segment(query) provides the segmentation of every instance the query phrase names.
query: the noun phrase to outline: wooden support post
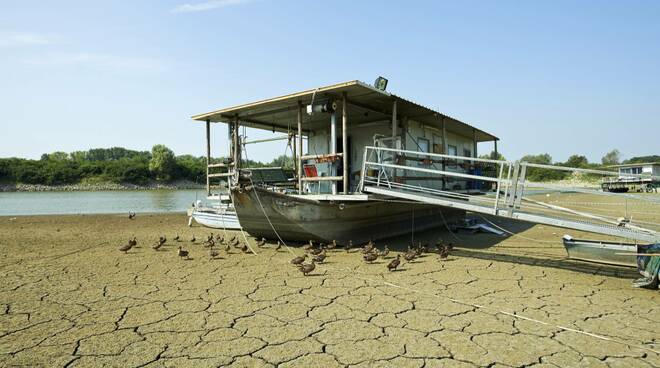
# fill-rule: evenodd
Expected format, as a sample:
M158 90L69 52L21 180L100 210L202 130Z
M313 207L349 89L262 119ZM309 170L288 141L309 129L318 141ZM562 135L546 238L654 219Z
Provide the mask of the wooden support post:
M210 196L211 192L210 191L210 186L209 169L211 152L210 133L210 119L207 119L206 122L206 165L206 186L207 196Z
M396 137L397 133L397 101L395 98L393 102L392 113L392 136L393 140L392 144L392 148L396 148L394 145L394 138Z
M498 159L499 155L498 154L498 148L497 139L495 139L494 142L494 157L490 157L493 159Z
M234 175L234 179L235 183L238 183L239 171L240 152L239 133L239 120L238 115L235 115L233 133L233 146L234 150L233 151Z
M302 123L303 111L302 102L298 100L297 126L298 124L298 148L297 152L298 156L297 155L296 159L298 163L297 171L298 181L298 194L302 194L302 162L301 157L303 153L302 142Z
M347 146L348 144L348 133L347 126L348 120L347 93L343 91L342 96L342 150L343 180L343 194L348 194L349 188L349 174L348 165L349 161L348 152L350 151Z

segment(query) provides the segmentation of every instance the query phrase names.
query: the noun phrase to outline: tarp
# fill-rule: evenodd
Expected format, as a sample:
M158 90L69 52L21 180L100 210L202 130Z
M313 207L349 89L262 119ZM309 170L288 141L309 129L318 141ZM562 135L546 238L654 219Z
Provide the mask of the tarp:
M638 279L633 282L633 286L637 287L641 287L654 289L658 288L660 273L660 256L638 256L637 258L638 270L643 277ZM640 247L640 253L660 253L660 244L655 244L647 246Z

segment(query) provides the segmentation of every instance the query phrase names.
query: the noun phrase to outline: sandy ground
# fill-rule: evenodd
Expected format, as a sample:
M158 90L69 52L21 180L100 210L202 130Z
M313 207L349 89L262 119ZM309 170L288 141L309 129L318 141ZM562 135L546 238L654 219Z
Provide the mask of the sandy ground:
M292 256L288 250L275 251L273 245L255 249L259 255L220 252L222 259L209 260L207 248L188 242L193 232L199 240L211 231L200 227L187 228L185 215L139 215L133 220L117 215L74 216L0 217L0 366L137 367L275 366L282 367L386 366L409 367L578 367L660 367L660 292L631 288L631 280L639 276L631 269L597 265L567 260L559 238L567 231L543 226L530 227L497 221L502 225L520 232L521 236L505 238L489 235L459 235L459 240L438 229L417 235L424 241L434 241L440 236L459 245L445 262L432 253L402 266L399 272L386 272L387 259L364 265L358 252L331 251L326 262L306 277L288 263ZM134 234L140 246L123 255L116 249ZM163 233L170 239L159 252L149 246ZM180 260L175 253L179 244L190 250L192 260ZM410 237L389 240L390 247L406 247ZM186 241L177 244L171 239L177 231ZM292 252L303 254L298 246Z

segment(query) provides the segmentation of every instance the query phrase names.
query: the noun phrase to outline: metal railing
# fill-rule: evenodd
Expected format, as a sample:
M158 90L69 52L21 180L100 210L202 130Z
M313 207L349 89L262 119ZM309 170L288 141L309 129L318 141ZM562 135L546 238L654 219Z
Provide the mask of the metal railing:
M406 199L458 208L481 213L507 217L646 241L660 241L660 224L652 214L660 212L660 196L648 196L625 193L603 192L596 177L617 177L619 172L547 165L524 162L499 160L367 146L364 153L359 191L393 196ZM602 211L590 204L587 209L571 204L580 200L588 203L619 202L623 205L615 210ZM634 209L640 206L654 206L644 215L635 214ZM556 178L550 181L541 181L548 178Z

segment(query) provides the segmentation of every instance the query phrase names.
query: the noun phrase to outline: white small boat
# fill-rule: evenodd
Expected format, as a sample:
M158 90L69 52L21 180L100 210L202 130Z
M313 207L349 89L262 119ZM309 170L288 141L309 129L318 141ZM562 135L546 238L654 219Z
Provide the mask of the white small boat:
M218 196L213 196L207 197L211 200L216 201L218 203L210 206L204 206L200 200L196 201L193 207L188 211L189 219L188 225L191 226L193 220L199 224L207 227L219 229L226 229L237 230L242 229L229 195L220 195Z

